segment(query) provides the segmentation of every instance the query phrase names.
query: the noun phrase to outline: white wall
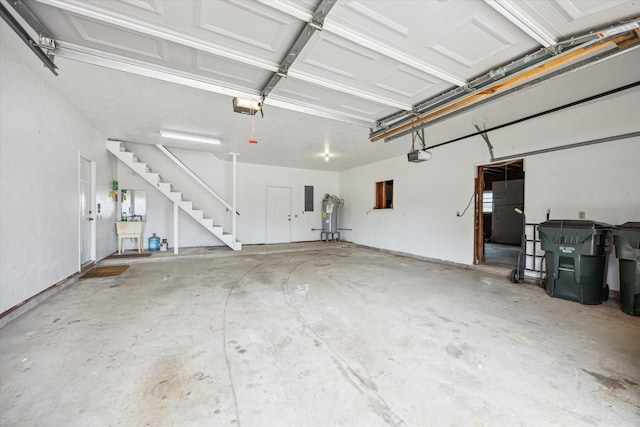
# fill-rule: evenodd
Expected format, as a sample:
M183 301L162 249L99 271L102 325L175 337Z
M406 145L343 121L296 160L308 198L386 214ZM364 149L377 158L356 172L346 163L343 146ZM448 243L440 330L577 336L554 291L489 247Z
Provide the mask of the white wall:
M266 242L266 187L271 186L291 188L291 242L319 240L320 233L310 229L321 227L321 201L325 193L338 194L338 173L300 169L276 167L243 163L239 156L237 167L238 182L237 195L237 209L240 214L237 218L238 239L245 244L258 244ZM231 213L212 196L204 190L153 145L126 143L127 149L136 153L140 161L149 164L154 171L160 173L163 181L172 182L174 191L183 191L183 199L193 201L195 207L203 209L206 217L214 218L214 223L225 226L225 232L231 232ZM168 239L169 246L173 248L173 204L158 191L125 165L119 162L118 177L120 188L139 189L147 190L147 221L144 238L146 247L148 243L147 239L154 233L159 237ZM232 199L232 164L228 155L218 155L224 159L219 159L210 152L169 148L172 152L207 184L231 205ZM185 247L222 245L223 244L183 212L179 210L179 247ZM304 185L314 185L314 212L304 213ZM136 244L129 242L125 248L133 248Z
M0 43L0 202L1 209L0 228L0 313L5 311L58 282L79 271L79 159L80 153L97 163L96 202L102 205L101 220L96 223L97 245L97 258L101 259L113 251L117 242L113 226L115 207L108 197L115 166L107 156L104 138L35 72L33 64L25 65L4 43Z
M527 160L525 202L527 209L527 221L536 222L544 222L547 207L551 209L551 219L567 218L578 219L578 211L585 211L586 219L606 222L615 225L630 221L640 221L640 138L634 138L530 157Z
M345 227L354 230L344 232L344 238L356 243L428 257L463 263L471 263L473 254L473 205L463 217L456 217L456 211L463 211L474 191L474 168L469 158L465 160L467 167L462 167L457 150L447 146L439 150L431 161L416 164L408 163L405 155L343 172L340 176L340 193L346 200L343 217ZM375 182L394 179L394 194L393 209L372 209L375 203Z
M36 59L26 65L4 43L0 47L0 313L79 271L78 164L80 154L91 158L97 164L96 201L103 206L97 225L97 260L116 250L114 223L120 215L109 195L112 179L119 179L121 188L148 190L148 221L145 240L152 232L173 241L173 207L159 192L117 162L105 149L105 138L46 83L56 77L40 70ZM324 193L336 194L346 200L341 226L354 229L342 235L355 243L469 264L473 261L473 210L458 218L455 211L463 211L473 193L473 182L477 165L489 163L485 143L478 137L435 149L432 161L412 165L402 156L339 173L275 167L238 163L238 237L245 245L266 242L266 189L269 185L292 188L292 241L318 240L321 220L320 205ZM588 218L615 224L630 220L640 220L640 142L638 138L526 158L525 209L529 221L540 222L549 206L553 218L575 218L578 210L586 210ZM638 130L638 90L490 133L496 155L501 156ZM144 159L211 216L219 219L229 231L231 215L173 166L165 168L163 162L170 164L155 147L132 144ZM231 200L231 163L218 159L206 153L177 150L176 154L227 200ZM180 246L205 246L221 244L182 213L180 217ZM392 178L395 182L394 209L373 211L375 182ZM305 184L315 186L315 213L303 213ZM485 117L472 117L483 123Z
M214 223L225 226L230 231L230 216L224 207L208 194L154 145L126 143L127 149L136 153L140 161L148 164L152 170L161 174L162 180L173 184L174 191L183 191L183 199L192 201L195 208L204 209L205 217L214 218ZM147 212L144 236L144 247L148 247L148 238L155 233L158 237L167 239L170 247L174 247L173 218L173 203L122 162L118 162L118 179L120 189L146 190L147 200ZM220 162L210 153L170 148L172 152L225 199L227 177L226 162ZM222 243L180 209L179 218L179 246L214 246ZM131 249L137 246L132 242L127 242L124 249ZM229 226L225 225L228 220Z
M353 232L344 232L345 238L356 243L466 264L473 263L474 226L472 205L463 217L456 217L456 211L463 211L473 193L477 165L489 163L486 146L482 139L476 137L434 149L431 161L411 165L403 156L343 172L340 176L340 194L346 198L345 225L353 228ZM544 222L547 208L551 208L551 218L577 219L579 210L585 211L588 219L615 224L633 220L640 221L640 139L635 138L534 156L525 158L525 211L528 222ZM637 108L640 98L638 90L610 98L489 133L497 157L636 131L640 122ZM394 179L394 210L370 210L374 203L375 181ZM611 258L608 281L612 289L619 289L616 260Z
M537 223L545 220L547 207L551 209L551 219L569 218L578 219L578 211L585 211L585 218L616 225L631 221L640 221L640 138L636 138L530 157L527 161L525 200L527 211L527 221ZM609 258L607 282L612 290L619 290L619 268L614 249Z
M321 203L325 194L332 194L339 195L338 188L339 174L335 172L328 172L291 168L283 168L244 163L240 163L238 169L238 177L239 211L241 215L238 219L238 230L239 239L244 243L264 243L266 239L266 191L267 186L278 187L291 187L291 242L320 240L320 231L312 231L311 228L321 228L322 224L321 209ZM314 187L314 212L304 212L304 185L310 185Z

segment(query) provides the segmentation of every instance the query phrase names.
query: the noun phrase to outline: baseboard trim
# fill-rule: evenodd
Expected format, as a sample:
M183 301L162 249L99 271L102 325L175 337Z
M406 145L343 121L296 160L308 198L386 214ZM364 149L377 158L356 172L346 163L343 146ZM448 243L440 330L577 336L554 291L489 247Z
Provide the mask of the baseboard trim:
M39 304L65 288L76 282L82 275L95 265L95 261L84 265L80 271L58 282L18 304L12 307L0 314L0 328L4 327L8 323L30 310Z

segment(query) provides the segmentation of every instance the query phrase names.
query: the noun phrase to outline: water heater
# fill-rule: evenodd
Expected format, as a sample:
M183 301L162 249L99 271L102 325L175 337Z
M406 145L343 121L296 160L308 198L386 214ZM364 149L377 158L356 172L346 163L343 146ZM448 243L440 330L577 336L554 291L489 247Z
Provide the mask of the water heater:
M325 196L322 202L322 231L324 232L333 233L338 232L339 224L339 210L343 203L341 199L334 195L325 194Z

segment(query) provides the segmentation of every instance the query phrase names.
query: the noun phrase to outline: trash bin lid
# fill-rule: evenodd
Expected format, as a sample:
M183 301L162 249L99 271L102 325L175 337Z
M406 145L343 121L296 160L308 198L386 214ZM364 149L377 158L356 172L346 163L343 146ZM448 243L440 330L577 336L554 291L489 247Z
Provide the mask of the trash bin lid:
M639 231L640 231L640 222L626 222L626 223L619 225L618 224L615 228L620 230Z
M593 229L609 229L614 227L609 224L605 223L587 220L550 220L540 224L541 227L564 228Z

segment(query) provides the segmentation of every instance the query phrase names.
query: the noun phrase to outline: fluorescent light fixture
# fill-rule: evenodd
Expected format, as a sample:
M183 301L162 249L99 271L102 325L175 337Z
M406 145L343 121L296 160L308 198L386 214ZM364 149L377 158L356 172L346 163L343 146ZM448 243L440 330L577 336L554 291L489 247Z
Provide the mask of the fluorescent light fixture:
M218 145L222 144L222 140L215 138L208 137L188 134L179 133L170 131L160 130L160 136L167 138L185 141L198 142L206 143L211 144Z
M238 113L251 115L255 115L259 111L260 111L262 106L260 102L253 99L246 99L234 97L233 100L233 111Z

